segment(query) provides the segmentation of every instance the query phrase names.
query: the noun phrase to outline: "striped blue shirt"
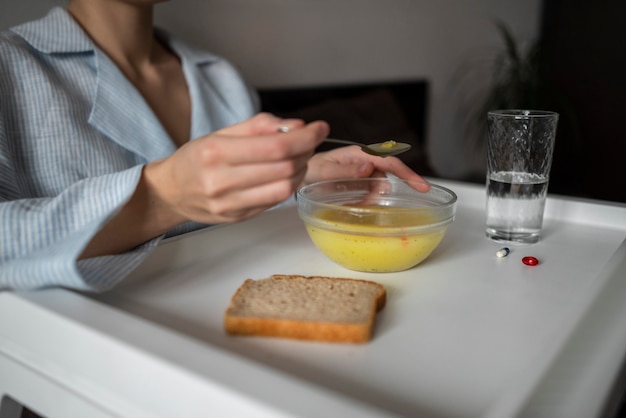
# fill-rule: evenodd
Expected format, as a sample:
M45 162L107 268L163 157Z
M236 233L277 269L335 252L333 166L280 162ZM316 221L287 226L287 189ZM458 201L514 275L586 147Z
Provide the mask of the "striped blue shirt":
M145 163L173 154L176 147L145 100L108 57L99 49L65 10L57 7L42 19L24 24L0 33L0 289L32 289L53 286L60 286L90 291L101 291L111 288L141 262L159 242L159 237L127 253L77 261L79 255L92 238L132 195ZM228 62L219 57L193 48L161 30L156 34L180 57L191 97L192 107L191 138L196 138L247 118L259 111L256 96ZM174 235L200 226L188 224L169 233Z

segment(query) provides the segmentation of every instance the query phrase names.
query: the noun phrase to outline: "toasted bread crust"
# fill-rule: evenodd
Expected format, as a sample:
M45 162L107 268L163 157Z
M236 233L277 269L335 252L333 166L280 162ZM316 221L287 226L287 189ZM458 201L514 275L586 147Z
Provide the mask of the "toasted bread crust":
M316 276L280 275L273 275L270 279L279 280L287 280L296 278L359 282L376 288L376 295L373 299L366 320L356 323L324 321L309 321L280 318L245 316L240 316L233 312L236 302L253 280L248 278L236 291L224 316L224 326L227 333L238 335L276 337L315 341L346 343L365 343L371 339L376 313L384 308L386 301L386 292L384 286L377 283L363 280L342 278Z
M308 322L278 319L262 318L225 317L225 328L228 333L236 335L261 336L297 339L304 340L330 342L359 343L363 343L369 341L371 336L372 323L362 324L332 323Z

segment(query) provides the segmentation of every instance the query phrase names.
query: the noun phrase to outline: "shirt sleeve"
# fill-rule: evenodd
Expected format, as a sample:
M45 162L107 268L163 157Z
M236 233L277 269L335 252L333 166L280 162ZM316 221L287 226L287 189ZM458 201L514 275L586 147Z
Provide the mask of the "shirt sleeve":
M157 237L123 254L77 260L83 250L108 221L113 218L134 193L144 165L175 152L175 146L147 104L106 55L97 49L69 16L58 9L50 18L10 31L0 32L0 182L0 290L13 289L26 290L57 286L87 291L99 292L113 287L145 260L163 237ZM201 136L250 116L258 110L258 98L229 63L204 52L194 52L183 46L180 51L192 97L192 133ZM188 232L206 225L187 223L168 231L167 236Z
M72 185L60 194L53 197L31 198L20 196L19 179L14 175L13 163L6 152L8 147L3 127L0 119L0 290L12 289L25 290L57 286L96 292L107 290L121 280L137 266L160 241L159 237L124 254L100 257L78 261L79 256L85 247L106 222L117 213L133 193L142 171L142 165L119 172L83 180Z

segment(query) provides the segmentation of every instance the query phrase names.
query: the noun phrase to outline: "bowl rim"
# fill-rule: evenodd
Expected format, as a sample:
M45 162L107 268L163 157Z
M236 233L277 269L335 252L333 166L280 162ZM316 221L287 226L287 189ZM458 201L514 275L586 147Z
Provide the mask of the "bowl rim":
M408 185L413 184L427 184L430 186L430 190L426 192L421 192L416 189L414 190L418 193L428 194L433 189L444 192L449 195L450 199L443 203L427 207L431 209L444 209L453 206L457 203L458 197L454 191L446 187L425 181L412 180L408 180L400 178L390 177L369 177L365 178L348 178L325 180L320 181L309 184L302 187L298 190L295 196L297 200L301 198L322 206L335 207L341 207L341 205L332 204L318 201L304 195L305 191L311 189L316 186L322 186L327 184L348 183L379 181L387 181L391 183L400 183ZM420 210L415 208L414 208L411 210Z
M325 180L313 183L300 189L296 197L299 215L304 222L316 227L329 230L340 231L356 235L363 235L370 236L374 231L376 235L383 236L409 235L425 233L447 227L456 217L456 206L458 197L455 192L445 187L436 184L428 183L432 189L445 193L447 199L444 203L413 208L388 205L382 205L376 206L376 212L380 215L387 213L395 215L400 211L407 213L429 212L437 215L432 223L410 226L396 226L386 225L378 227L376 231L369 229L362 231L354 228L354 224L350 222L337 222L318 219L313 216L311 211L304 208L309 206L318 209L327 209L354 214L371 212L371 208L324 202L311 198L300 191L319 185L364 181L379 180L405 184L410 183L418 183L423 184L427 182L380 177L381 178L360 178ZM430 192L422 192L414 190L418 193L428 194Z

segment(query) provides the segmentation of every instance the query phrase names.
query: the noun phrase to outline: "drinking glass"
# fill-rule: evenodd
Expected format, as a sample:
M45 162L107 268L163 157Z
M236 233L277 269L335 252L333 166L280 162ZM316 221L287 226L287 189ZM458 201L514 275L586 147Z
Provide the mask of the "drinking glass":
M539 242L543 221L543 217L559 115L555 112L549 111L513 109L490 111L487 116L488 139L487 146L487 172L486 185L487 193L486 216L486 236L493 240L511 243L527 244Z

